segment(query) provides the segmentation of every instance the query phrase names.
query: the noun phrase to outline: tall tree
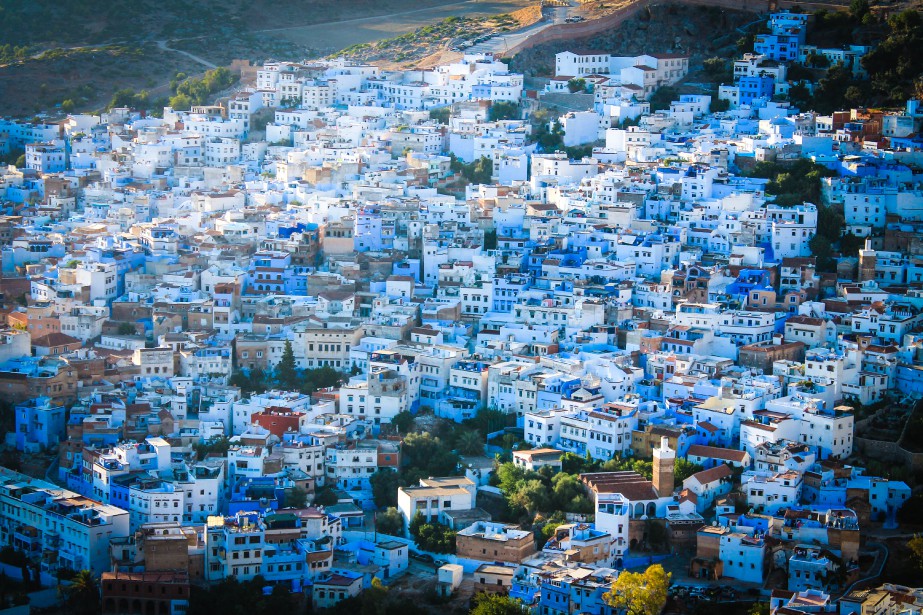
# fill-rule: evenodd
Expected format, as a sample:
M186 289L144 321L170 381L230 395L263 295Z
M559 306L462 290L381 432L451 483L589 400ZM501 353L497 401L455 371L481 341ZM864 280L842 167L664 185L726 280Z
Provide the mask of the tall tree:
M299 385L299 377L293 349L291 342L286 340L283 351L282 357L276 367L276 377L280 385L286 389L296 389Z
M671 575L665 572L661 564L656 564L649 567L642 573L637 573L622 571L612 585L610 591L603 595L604 600L611 606L625 611L626 615L659 615L665 606L667 599L667 593Z
M100 597L98 583L90 570L80 570L71 580L71 584L65 589L65 600L70 612L79 615L94 615L100 611Z
M483 455L485 444L481 434L477 431L464 430L459 436L456 443L457 449L461 454L468 455Z
M380 533L396 536L403 536L404 522L402 514L394 507L390 507L384 511L376 514L375 523L376 531Z
M393 507L397 505L397 491L401 484L400 476L397 472L390 468L381 468L372 474L369 479L375 504L380 508Z
M285 492L284 499L284 504L285 508L294 508L298 509L305 508L307 504L307 492L302 488L296 486Z

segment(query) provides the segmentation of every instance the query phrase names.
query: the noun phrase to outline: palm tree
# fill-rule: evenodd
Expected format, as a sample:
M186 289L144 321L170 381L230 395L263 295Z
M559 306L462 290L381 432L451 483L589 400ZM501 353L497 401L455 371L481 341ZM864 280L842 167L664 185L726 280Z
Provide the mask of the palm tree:
M485 445L479 431L464 431L459 437L457 441L457 448L460 453L468 455L483 455Z
M92 615L99 612L100 604L100 600L99 587L96 580L91 571L85 569L78 572L71 580L70 584L65 590L65 600L72 612L81 615Z

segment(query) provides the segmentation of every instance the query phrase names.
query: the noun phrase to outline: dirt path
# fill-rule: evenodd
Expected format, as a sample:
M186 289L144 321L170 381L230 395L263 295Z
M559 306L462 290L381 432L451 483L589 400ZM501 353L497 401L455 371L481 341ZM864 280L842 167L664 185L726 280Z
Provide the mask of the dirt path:
M166 40L158 40L156 42L159 49L180 54L210 69L218 68L218 66L200 57L185 51L169 47Z
M443 11L453 9L459 9L458 15L462 15L477 11L476 5L483 4L483 0L463 0L465 1L431 6L377 16L350 19L334 22L315 24L310 24L255 30L251 32L258 33L279 32L318 27L329 28L337 26L381 22L391 19L411 15L435 11Z

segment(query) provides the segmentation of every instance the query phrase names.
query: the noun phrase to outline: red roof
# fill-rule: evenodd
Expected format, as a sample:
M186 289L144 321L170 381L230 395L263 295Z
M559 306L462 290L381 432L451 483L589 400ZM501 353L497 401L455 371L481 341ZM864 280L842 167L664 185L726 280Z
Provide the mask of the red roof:
M742 462L747 454L745 451L702 445L691 445L688 450L687 456L705 457L730 461Z

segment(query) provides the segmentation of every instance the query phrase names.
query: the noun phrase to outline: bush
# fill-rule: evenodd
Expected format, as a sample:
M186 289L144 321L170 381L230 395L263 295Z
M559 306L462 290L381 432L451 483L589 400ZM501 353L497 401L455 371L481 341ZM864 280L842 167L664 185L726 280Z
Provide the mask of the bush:
M335 489L329 486L324 486L316 490L314 500L314 505L319 506L331 506L338 503L339 499Z
M713 96L710 106L710 112L713 113L723 112L728 110L730 106L730 101L726 99L721 99Z
M586 89L586 80L581 78L573 78L568 81L567 85L568 89L571 93L575 93L582 92Z
M669 109L672 102L678 98L678 92L674 87L664 86L657 89L652 95L650 99L650 103L651 113L660 110Z
M428 552L451 554L456 552L456 532L447 526L436 521L426 522L422 514L418 513L412 519L409 530L419 548Z
M429 114L431 119L437 120L440 124L448 124L451 116L451 107L438 107L430 110Z
M371 485L375 505L381 508L392 507L397 505L397 491L401 484L400 477L398 473L389 468L381 468L372 474L369 478Z
M396 536L403 536L404 532L404 523L403 516L395 507L391 507L376 515L375 522L376 531L380 533Z
M488 113L488 117L489 121L495 121L519 119L521 114L521 108L517 103L497 101L492 103Z

